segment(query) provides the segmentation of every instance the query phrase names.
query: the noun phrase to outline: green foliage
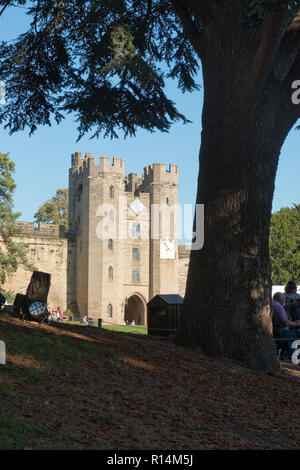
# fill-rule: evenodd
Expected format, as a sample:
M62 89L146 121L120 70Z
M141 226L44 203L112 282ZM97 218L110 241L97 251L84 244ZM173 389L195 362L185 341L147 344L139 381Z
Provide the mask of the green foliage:
M139 127L152 132L156 130L167 132L174 121L189 122L177 109L175 105L164 93L165 78L177 79L179 90L189 92L199 88L196 79L199 68L199 59L175 12L172 2L168 0L45 0L33 1L20 0L16 3L28 6L27 14L32 18L30 28L13 42L0 42L0 76L6 86L6 105L0 107L0 120L11 133L29 128L31 134L40 125L50 125L54 120L58 123L69 113L73 114L78 124L79 138L91 131L93 137L99 137L100 133L110 137L118 137L118 130L126 135L134 135ZM271 10L281 5L288 7L287 25L300 7L300 0L251 0L249 4L249 16L262 21ZM196 15L192 15L192 23L195 30L202 31L201 21ZM0 0L0 8L7 3ZM209 0L198 3L209 5Z
M92 137L99 137L100 133L110 137L117 137L120 130L126 135L134 135L139 127L152 132L156 130L167 132L174 121L189 122L177 109L175 105L164 93L165 78L177 79L179 90L189 92L199 88L196 79L199 68L199 60L190 40L189 33L185 33L170 0L42 0L36 1L18 0L14 4L26 5L28 14L32 20L29 29L14 41L0 43L0 76L6 86L6 105L0 107L0 120L11 133L29 128L31 134L40 125L50 125L54 120L58 123L69 113L73 114L78 124L79 138L89 132L93 132ZM249 4L249 16L262 21L271 10L281 5L287 7L287 26L300 7L300 0L251 0ZM201 19L191 13L191 25L199 32L202 28ZM210 0L202 1L198 7L209 5ZM14 3L0 1L0 6Z
M111 33L111 44L113 55L111 60L107 66L102 69L102 73L105 75L114 70L122 70L124 66L135 58L136 54L136 50L133 41L133 37L129 30L125 26L121 25L116 25L113 29Z
M20 215L20 213L14 213L12 200L14 191L16 186L12 176L15 167L13 162L9 159L8 154L0 154L0 282L4 283L7 277L16 271L20 265L31 270L32 266L28 262L26 257L27 249L27 244L14 241L14 237L20 233L20 231L16 224L16 220Z
M16 294L12 291L11 290L7 291L1 290L1 294L5 297L8 303L9 304L13 304L14 300L15 300L15 296Z
M169 77L177 79L179 88L183 91L191 91L198 88L195 78L199 67L199 61L191 44L184 32L169 0L101 0L75 0L63 1L43 0L36 2L26 2L32 22L28 31L17 38L15 42L0 43L0 76L6 85L6 105L0 108L0 123L4 123L11 133L28 128L34 133L38 125L51 125L54 119L58 124L67 113L73 113L78 123L79 138L87 132L93 131L93 137L103 132L105 136L116 137L120 129L125 135L134 135L138 127L153 132L157 130L167 132L172 123L179 120L185 123L189 121L176 108L174 104L164 93L165 79Z
M68 321L70 317L73 319L75 315L74 314L68 307L63 313L63 314L67 319Z
M291 208L287 207L281 209L272 215L271 219L270 234L270 254L272 266L272 280L273 284L284 285L289 279L293 279L298 283L300 283L300 204L294 204Z
M58 189L54 197L50 200L45 202L37 211L34 216L36 222L64 225L67 230L68 228L68 189Z
M0 154L0 198L1 206L11 206L13 193L16 187L12 174L15 170L15 166L14 162L9 159L7 154Z
M256 16L260 19L266 18L269 12L276 7L284 6L288 6L290 13L290 19L292 19L298 11L300 7L300 0L252 0L249 11L249 17Z

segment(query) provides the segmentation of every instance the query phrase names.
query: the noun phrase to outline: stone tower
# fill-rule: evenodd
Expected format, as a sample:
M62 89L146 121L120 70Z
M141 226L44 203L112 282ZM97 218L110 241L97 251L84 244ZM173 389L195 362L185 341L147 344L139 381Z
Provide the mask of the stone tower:
M177 217L178 195L178 167L171 163L167 171L165 163L154 163L144 169L143 190L150 194L151 214L151 228L152 234L150 242L150 299L158 294L166 294L178 292L178 228Z
M83 159L81 153L74 153L72 157L72 166L69 173L69 230L72 240L72 252L70 252L68 270L73 272L68 283L69 297L73 297L73 302L69 302L77 305L80 316L87 314L95 318L101 318L107 322L122 324L125 319L137 323L146 323L146 303L157 293L178 293L177 206L177 198L178 170L176 165L170 165L168 171L164 163L155 163L145 168L143 176L139 178L135 172L124 176L124 160L115 157L111 165L110 157L100 157L100 165L96 164L95 159L88 153ZM169 217L170 226L166 231L162 223Z

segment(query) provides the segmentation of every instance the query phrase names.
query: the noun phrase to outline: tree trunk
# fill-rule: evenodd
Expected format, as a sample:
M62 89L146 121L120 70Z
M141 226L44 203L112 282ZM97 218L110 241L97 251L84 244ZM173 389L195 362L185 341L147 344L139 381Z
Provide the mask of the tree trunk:
M247 97L247 65L240 64L238 73L233 50L226 56L231 46L222 45L223 49L203 58L204 98L202 133L197 198L197 204L205 204L204 247L200 250L192 250L183 309L182 327L177 339L180 343L192 346L200 345L205 352L211 355L223 356L239 360L249 368L266 371L275 371L280 369L272 336L271 307L271 273L269 255L269 229L276 172L281 147L291 125L275 113L278 96L261 95L260 101Z

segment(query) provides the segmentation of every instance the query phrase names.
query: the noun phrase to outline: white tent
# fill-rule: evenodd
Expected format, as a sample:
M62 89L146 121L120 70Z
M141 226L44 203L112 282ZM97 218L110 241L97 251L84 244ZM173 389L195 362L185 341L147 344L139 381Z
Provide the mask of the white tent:
M273 293L280 292L284 293L286 291L284 290L285 286L283 285L273 285L272 288L272 296L275 294ZM300 286L297 287L297 291L300 295Z

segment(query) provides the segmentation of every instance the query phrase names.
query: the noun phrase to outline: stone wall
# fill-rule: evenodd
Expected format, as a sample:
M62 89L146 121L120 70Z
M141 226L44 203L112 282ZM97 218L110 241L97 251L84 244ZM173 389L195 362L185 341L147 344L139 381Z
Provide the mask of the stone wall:
M32 223L21 222L17 225L21 228L21 232L15 240L28 244L28 259L39 271L46 272L51 274L51 285L48 298L49 307L60 307L64 311L67 307L67 290L68 240L63 226L44 224L36 225ZM31 277L32 272L19 268L15 274L2 286L2 290L9 290L15 293L25 293Z
M74 302L75 294L72 290L75 275L74 256L75 243L67 237L63 226L40 224L38 228L33 223L19 222L22 232L16 240L28 244L28 260L40 271L51 273L51 286L48 299L50 307L60 307L64 310L68 307L76 313L76 309L72 305L72 299ZM149 252L148 242L142 239L138 245L133 241L122 246L123 274L124 278L122 284L121 294L122 298L129 297L137 291L147 303L149 299L149 286L146 274L149 270L149 260L146 256ZM178 245L178 293L184 297L189 260L190 250L184 245ZM15 293L26 293L32 272L20 268L2 287L3 290L9 290ZM139 246L140 256L139 268L141 279L135 287L130 280L130 274L135 264L131 259L131 246ZM106 284L106 292L101 307L101 316L106 316L105 306L109 302L113 303L114 310L118 312L119 306L115 295L116 289L109 289ZM105 257L105 251L98 254L104 266L109 264ZM147 194L140 195L148 207ZM113 320L121 323L122 318L118 316ZM98 280L94 274L95 290ZM127 194L133 199L133 194Z
M183 298L185 294L187 276L188 272L189 263L190 251L189 247L188 247L184 245L179 245L178 248L178 287L179 293Z

